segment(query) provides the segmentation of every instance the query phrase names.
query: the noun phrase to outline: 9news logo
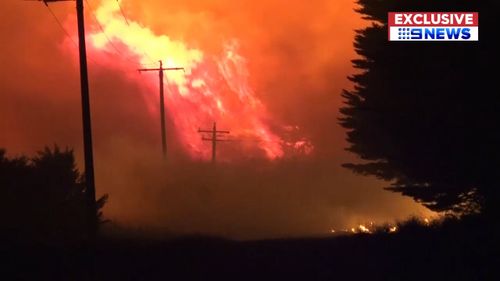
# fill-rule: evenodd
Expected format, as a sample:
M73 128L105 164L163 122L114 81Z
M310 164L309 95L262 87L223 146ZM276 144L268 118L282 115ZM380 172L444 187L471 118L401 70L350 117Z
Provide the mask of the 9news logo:
M388 37L389 41L479 41L478 12L473 12L391 12L388 15Z

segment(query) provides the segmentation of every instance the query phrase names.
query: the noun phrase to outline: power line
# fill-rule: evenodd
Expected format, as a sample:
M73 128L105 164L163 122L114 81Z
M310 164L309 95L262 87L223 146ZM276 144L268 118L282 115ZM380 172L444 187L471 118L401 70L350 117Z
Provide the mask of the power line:
M130 27L130 23L125 13L123 8L120 4L120 0L116 0L116 2L118 6L122 16L123 17L126 24ZM147 58L150 62L150 64L155 64L155 62L146 52L142 52L144 56L148 57Z
M117 3L121 13L123 17L124 18L127 25L130 26L130 24L124 12L124 10L123 10L121 5L120 4L119 0L116 0Z
M50 7L49 5L46 5L50 13L60 28L66 36L67 37L68 37L74 46L77 50L79 49L79 45L76 42L71 36L68 31L64 28L64 26L53 11ZM99 65L99 63L95 60L89 57L87 59L95 64Z
M76 48L78 49L78 45L71 36L60 21L52 10L49 5L46 5L46 6L53 17L59 26L65 34L71 41Z
M94 20L103 34L118 56L125 60L138 65L141 66L141 63L126 57L126 55L121 51L119 49L113 42L110 38L105 31L103 27L98 20L95 14L93 7L88 0L84 0L90 8L92 16L93 16ZM62 30L66 37L68 37L76 49L80 48L77 43L63 25L49 5L46 5L50 13L58 25L61 30ZM156 65L155 61L145 52L141 53L150 61L145 65ZM121 13L124 19L128 26L131 26L118 0L117 3L120 8ZM93 62L95 64L99 65L99 63L95 60L88 56L89 61Z
M123 59L133 63L136 64L141 65L136 61L126 57L116 46L112 41L105 31L103 27L100 23L95 14L93 6L90 4L88 0L85 0L85 1L90 8L90 11L94 19L94 20L105 37L106 39L115 51L117 55L121 57Z

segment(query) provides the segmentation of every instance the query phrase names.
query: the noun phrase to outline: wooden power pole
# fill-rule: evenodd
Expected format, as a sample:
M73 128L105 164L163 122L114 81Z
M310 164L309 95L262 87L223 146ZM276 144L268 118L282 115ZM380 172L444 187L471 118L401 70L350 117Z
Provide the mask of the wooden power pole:
M94 236L97 230L97 219L95 181L94 176L93 154L92 135L90 102L87 63L84 18L84 9L83 0L76 0L77 20L78 27L79 47L80 76L81 92L82 119L83 127L84 159L86 192L88 208L89 211L88 220L91 235ZM48 6L48 3L66 1L72 1L70 0L38 0Z
M160 105L160 124L161 128L162 146L163 157L166 158L167 151L166 132L165 118L164 97L164 71L179 70L185 70L181 67L176 67L164 68L161 59L159 62L160 64L159 68L146 68L138 69L139 72L152 71L159 71Z
M220 134L228 134L231 132L229 131L217 130L216 123L214 121L212 130L205 130L199 129L198 132L201 133L209 133L212 135L209 137L202 136L202 140L205 141L211 141L212 143L212 163L215 164L216 162L216 150L217 142L222 141L226 141L228 140L217 138L219 133Z
M80 70L81 90L82 114L83 127L84 147L85 175L87 199L89 204L89 207L92 231L97 231L97 223L96 196L94 170L93 155L93 146L92 137L91 118L90 101L87 64L85 35L84 12L83 0L76 0L77 12L79 47Z

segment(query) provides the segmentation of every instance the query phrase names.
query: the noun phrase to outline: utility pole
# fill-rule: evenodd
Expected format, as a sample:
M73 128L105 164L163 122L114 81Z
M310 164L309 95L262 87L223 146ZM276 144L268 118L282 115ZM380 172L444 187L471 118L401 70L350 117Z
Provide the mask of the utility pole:
M213 129L211 130L205 130L199 129L198 132L201 133L210 133L212 137L208 137L202 136L202 140L205 141L211 141L212 143L212 163L215 164L216 162L216 150L217 142L222 141L228 141L225 139L221 139L217 138L219 133L220 134L228 134L231 132L229 131L217 130L216 123L215 121L213 124Z
M96 197L94 172L93 155L93 147L92 138L91 119L90 102L87 65L85 36L84 11L83 0L76 0L77 16L78 25L79 47L80 70L81 90L82 114L83 127L84 145L85 177L87 190L86 190L89 207L91 226L91 230L94 235L97 230L97 223Z
M162 146L163 158L166 159L167 150L166 135L165 115L164 100L164 71L181 70L185 69L181 67L176 67L164 68L161 60L159 61L160 65L159 68L146 68L138 69L139 72L155 71L159 71L160 105L160 122L161 128Z
M86 194L89 214L88 215L88 223L90 230L90 236L91 234L93 239L97 230L97 219L95 183L94 175L93 154L92 138L91 119L88 77L87 65L84 18L84 9L83 0L76 0L77 20L78 26L79 48L80 75L81 93L82 118L83 128L84 156ZM73 1L71 0L38 0L48 6L48 3L66 1Z

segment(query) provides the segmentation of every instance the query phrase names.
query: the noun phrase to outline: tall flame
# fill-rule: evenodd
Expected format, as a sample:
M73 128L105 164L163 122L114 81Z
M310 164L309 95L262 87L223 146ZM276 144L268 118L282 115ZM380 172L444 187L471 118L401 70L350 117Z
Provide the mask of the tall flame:
M177 135L187 152L194 158L208 158L210 154L209 147L203 143L197 130L200 127L208 127L214 122L218 123L222 129L228 129L240 150L273 159L283 158L288 152L304 154L310 154L314 146L306 139L290 140L278 135L277 129L272 130L269 122L271 118L264 105L253 91L248 79L249 75L245 58L239 52L239 45L237 40L221 43L223 51L220 56L209 56L199 49L193 48L181 41L173 40L165 35L157 35L148 28L135 21L125 21L120 12L120 6L113 0L103 0L95 11L96 17L102 28L91 32L90 41L95 49L103 51L110 51L117 46L121 47L135 59L138 64L151 66L152 59L162 59L168 67L183 67L186 71L172 71L165 74L167 82L166 90L167 109L169 120L175 127ZM158 114L158 96L153 94L145 96L151 114ZM158 87L156 75L145 77L153 90ZM292 126L271 126L275 128L281 128L286 131L290 128L299 128Z

